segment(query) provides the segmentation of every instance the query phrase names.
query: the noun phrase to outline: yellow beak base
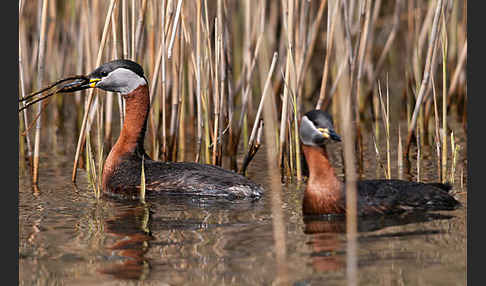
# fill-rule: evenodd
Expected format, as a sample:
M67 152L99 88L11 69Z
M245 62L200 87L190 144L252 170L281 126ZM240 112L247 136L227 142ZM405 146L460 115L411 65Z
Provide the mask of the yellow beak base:
M90 87L93 88L97 85L95 84L101 80L102 79L96 78L92 78L94 79L90 79L89 84Z
M318 128L318 131L322 133L321 134L327 139L330 138L329 131L329 129L327 128Z

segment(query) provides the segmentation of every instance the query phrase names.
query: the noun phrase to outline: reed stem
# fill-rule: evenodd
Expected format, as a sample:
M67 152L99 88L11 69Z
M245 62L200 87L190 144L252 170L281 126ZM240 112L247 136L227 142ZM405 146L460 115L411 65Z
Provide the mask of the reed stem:
M85 137L85 131L87 126L87 122L89 111L93 97L94 93L94 89L90 89L84 114L77 146L72 174L72 181L74 182L76 181L77 169L79 157L81 150ZM115 4L117 0L111 0L105 20L102 36L101 42L99 48L96 62L96 66L100 66L103 51L106 41L110 20Z
M202 140L202 112L201 107L202 103L201 96L202 98L201 91L201 0L197 0L197 10L196 14L197 19L196 30L196 94L197 116L197 127L196 150L196 156L195 161L198 162L200 161L201 148Z
M41 87L43 84L45 69L45 57L46 35L47 8L48 0L42 0L42 12L40 13L41 17L40 36L39 41L39 45L37 67L37 86ZM39 118L37 119L35 131L34 144L33 167L33 184L38 184L39 169L40 143L41 119L41 114L42 108L39 104L38 109Z
M353 113L351 103L352 103L350 81L350 71L349 66L345 63L345 70L343 73L343 79L339 81L338 87L340 96L339 101L340 119L343 132L344 152L345 179L346 205L346 237L347 241L346 248L346 275L348 285L358 285L357 265L358 265L357 249L358 245L357 238L357 193L356 195L357 188L356 184L357 180L354 153L355 135L353 125ZM336 24L335 42L337 59L340 59L342 64L348 60L350 46L346 49L337 47L346 47L346 42L342 18L342 13L338 13L335 18ZM337 2L333 5L339 5Z
M293 76L294 78L295 71L292 67L293 50L294 24L294 2L290 0L287 3L287 7L283 7L288 18L284 18L284 27L286 23L286 35L287 43L286 48L287 52L285 72L285 79L284 92L282 102L282 111L280 125L279 155L279 159L281 163L281 167L284 167L283 160L284 162L285 151L284 149L285 139L287 135L287 124L289 99L289 92L293 92L288 88L292 88L294 83Z
M248 150L249 150L243 162L243 165L240 172L244 174L246 171L246 167L256 151L254 148L258 148L259 146L254 144L255 137L258 130L257 126L260 124L261 116L264 106L264 102L266 97L268 93L268 89L270 85L270 81L274 71L278 57L278 53L274 52L270 69L267 75L267 79L266 79L262 95L255 118L254 123L248 143L249 147Z
M429 39L429 44L427 53L426 62L424 69L422 81L420 87L412 116L412 117L408 131L406 149L407 158L408 156L412 135L417 123L418 110L419 111L429 83L430 76L432 57L437 37L438 31L440 26L438 24L441 10L442 6L442 0L438 0L434 16L433 22Z
M446 179L445 175L447 170L447 153L448 155L447 148L447 69L446 71L447 65L447 51L448 45L447 40L447 33L445 19L443 11L444 8L442 6L442 68L442 77L443 81L442 90L442 145L443 149L442 156L442 165L443 183Z
M27 111L26 109L22 112L23 126L24 124L25 134L25 139L27 150L27 156L30 161L32 158L32 143L31 145L29 130L28 131L27 127L29 124ZM22 44L19 38L19 59L18 57L19 65L19 79L21 91L21 98L25 98L26 97L25 92L25 87L23 66L22 53ZM25 103L20 104L24 107L25 107Z

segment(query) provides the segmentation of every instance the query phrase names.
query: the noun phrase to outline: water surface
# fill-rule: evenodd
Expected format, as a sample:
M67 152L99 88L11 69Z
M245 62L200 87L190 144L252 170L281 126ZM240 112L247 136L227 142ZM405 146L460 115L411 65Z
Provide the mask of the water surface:
M255 202L237 202L175 197L151 199L146 203L120 201L107 198L96 199L88 184L85 172L80 168L76 185L71 183L71 173L76 137L65 130L59 129L46 128L42 149L40 183L36 189L31 185L29 172L20 167L19 184L19 280L21 285L112 285L116 284L133 285L142 281L147 285L271 285L282 277L275 256L270 197L267 195ZM361 220L359 224L358 249L358 277L360 285L466 285L466 206L456 211ZM302 194L306 183L291 182L283 185L286 245L286 275L292 285L346 285L346 246L345 223L343 217L324 217L317 219L304 219L301 212ZM266 173L265 149L260 149L250 166L248 176L270 191L270 181ZM365 156L362 178L383 177L383 171L377 164L373 146L366 140ZM421 181L438 180L433 148L424 148ZM461 150L454 189L464 205L466 200L465 173L465 149ZM342 177L342 167L339 144L333 144L329 149L338 173ZM404 174L405 179L417 179L415 161L411 161L410 170ZM396 177L396 159L391 173ZM463 136L458 142L466 142Z

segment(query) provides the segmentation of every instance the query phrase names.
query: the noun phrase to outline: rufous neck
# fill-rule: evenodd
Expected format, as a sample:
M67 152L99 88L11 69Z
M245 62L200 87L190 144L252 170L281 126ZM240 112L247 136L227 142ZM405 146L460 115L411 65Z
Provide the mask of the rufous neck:
M115 145L121 153L131 153L136 152L140 155L144 154L144 140L147 122L147 119L150 107L150 99L147 85L141 85L130 93L122 95L125 100L125 114L124 123L121 131L120 136Z
M335 175L335 172L329 160L325 147L312 147L303 145L303 150L309 170L309 177L303 200L303 212L307 214L319 214L342 213L343 211L341 204L342 192L341 193L342 184Z
M309 171L309 178L318 177L322 177L335 176L333 168L329 160L326 148L324 147L318 147L302 145L304 146L302 148L308 165Z
M312 186L324 192L327 191L339 191L341 186L341 182L337 178L333 167L329 160L326 148L324 147L316 147L303 145L303 150L305 158L308 165L309 175L308 186Z

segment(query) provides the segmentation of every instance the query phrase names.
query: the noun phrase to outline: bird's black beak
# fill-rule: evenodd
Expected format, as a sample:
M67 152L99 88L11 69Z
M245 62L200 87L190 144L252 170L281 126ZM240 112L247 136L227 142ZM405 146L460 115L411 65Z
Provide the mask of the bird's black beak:
M331 139L335 141L339 141L340 143L341 139L340 136L331 128L318 128L318 131L321 132L322 137L323 137L326 139Z
M68 83L64 85L61 89L62 92L73 92L96 87L96 83L102 79L97 78L93 78L83 77L85 78L80 78Z
M329 132L329 137L334 140L340 142L341 142L341 138L334 130L330 129Z

